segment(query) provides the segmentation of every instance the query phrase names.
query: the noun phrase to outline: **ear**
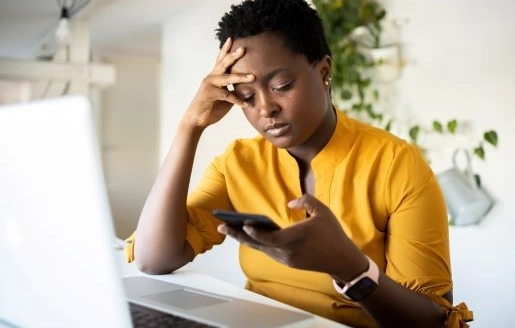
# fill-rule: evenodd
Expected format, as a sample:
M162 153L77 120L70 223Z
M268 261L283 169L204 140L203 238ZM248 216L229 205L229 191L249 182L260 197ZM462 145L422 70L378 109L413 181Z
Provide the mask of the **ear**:
M321 77L322 81L325 81L331 78L332 72L332 60L330 56L326 55L323 59L319 61L318 66L317 64Z

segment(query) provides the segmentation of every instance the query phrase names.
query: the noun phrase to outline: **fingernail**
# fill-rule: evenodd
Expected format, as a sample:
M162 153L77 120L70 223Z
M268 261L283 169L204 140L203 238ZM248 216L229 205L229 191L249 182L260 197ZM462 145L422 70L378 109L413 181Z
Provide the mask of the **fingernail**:
M254 230L251 226L245 225L242 228L242 229L246 234L250 235L252 234Z
M217 230L219 233L226 234L227 232L226 226L222 224L218 226L217 225Z

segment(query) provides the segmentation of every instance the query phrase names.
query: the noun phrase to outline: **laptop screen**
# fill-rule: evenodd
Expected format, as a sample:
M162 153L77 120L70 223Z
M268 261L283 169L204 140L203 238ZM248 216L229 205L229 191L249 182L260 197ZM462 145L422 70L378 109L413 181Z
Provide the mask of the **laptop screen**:
M130 327L127 305L123 300L123 288L118 279L115 256L111 241L113 230L100 161L94 125L89 103L84 97L70 96L22 104L0 107L0 263L0 319L13 325L25 327Z
M85 98L76 96L46 100L0 108L0 328L4 322L10 326L63 328L92 327L132 327L131 318L127 301L182 318L223 327L257 327L312 326L313 315L234 298L230 298L179 285L167 283L146 277L128 277L122 281L117 265L121 264L112 244L114 234L93 120L89 104Z

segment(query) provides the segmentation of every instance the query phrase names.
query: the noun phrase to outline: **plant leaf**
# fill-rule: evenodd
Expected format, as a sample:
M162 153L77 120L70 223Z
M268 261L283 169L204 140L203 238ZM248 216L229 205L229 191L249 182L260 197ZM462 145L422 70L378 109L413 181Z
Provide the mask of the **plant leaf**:
M352 98L352 92L346 89L342 89L341 94L342 99L344 100L348 100Z
M387 131L391 131L391 129L393 121L391 118L387 123L384 128Z
M481 179L479 174L474 174L474 179L477 186L480 187L481 185Z
M443 132L443 128L442 124L438 121L434 120L436 121L433 121L433 129L437 132L441 133Z
M447 123L447 128L449 132L453 134L455 133L457 128L457 124L458 124L456 119L452 120Z
M495 147L497 146L498 142L498 137L496 132L497 131L491 130L484 133L484 140L486 141Z
M474 154L478 156L481 160L483 160L485 159L485 155L484 148L483 149L482 145L480 145L474 149Z
M373 92L373 99L376 101L380 100L379 99L379 91L376 89L374 89Z
M413 142L415 143L417 142L420 129L421 128L417 125L411 127L409 131L409 135Z

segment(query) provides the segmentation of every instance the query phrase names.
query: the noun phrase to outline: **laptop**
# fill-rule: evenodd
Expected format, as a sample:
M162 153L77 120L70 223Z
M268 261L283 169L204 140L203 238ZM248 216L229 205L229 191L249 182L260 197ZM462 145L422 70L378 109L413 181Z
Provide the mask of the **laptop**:
M99 149L90 105L86 98L79 96L68 96L58 98L0 107L0 327L75 327L117 328L137 327L135 313L182 321L184 327L308 327L314 325L314 316L303 312L276 307L234 298L163 281L144 275L121 279L119 255L113 246L114 232L100 158ZM161 326L179 327L178 323Z

